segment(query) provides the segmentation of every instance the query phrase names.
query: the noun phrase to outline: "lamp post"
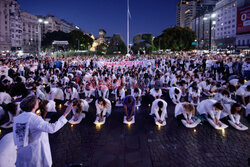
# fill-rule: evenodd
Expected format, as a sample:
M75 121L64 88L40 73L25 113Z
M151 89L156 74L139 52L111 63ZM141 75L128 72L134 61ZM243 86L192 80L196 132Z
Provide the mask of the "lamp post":
M41 56L40 54L41 50L41 24L47 25L49 22L45 20L41 19L38 19L38 57L40 60Z

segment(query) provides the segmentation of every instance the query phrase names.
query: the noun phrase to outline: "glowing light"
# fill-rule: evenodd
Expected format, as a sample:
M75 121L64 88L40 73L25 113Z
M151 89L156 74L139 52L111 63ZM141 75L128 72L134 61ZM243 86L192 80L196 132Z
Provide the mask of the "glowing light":
M41 23L43 22L43 19L38 19L38 22Z
M131 122L127 122L128 127L130 128L132 124Z
M194 131L195 135L197 132L197 130L195 128Z
M62 108L62 104L60 104L59 107L60 110Z
M39 110L37 110L36 114L39 115L41 114L40 108Z
M2 131L0 128L0 135Z
M225 136L225 129L222 129L222 136Z
M244 82L245 83L248 81L245 79Z
M15 100L13 101L17 100L17 97L12 98Z
M152 105L149 104L148 106L150 107Z
M216 16L216 13L214 13L210 16L213 18L217 17Z
M74 126L72 123L70 127L73 128Z

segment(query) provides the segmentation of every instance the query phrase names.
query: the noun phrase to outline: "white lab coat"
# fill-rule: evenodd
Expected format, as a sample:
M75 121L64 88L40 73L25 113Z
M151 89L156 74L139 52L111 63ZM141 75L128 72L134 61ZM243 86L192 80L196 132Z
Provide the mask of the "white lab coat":
M158 120L165 121L165 118L167 118L167 102L163 101L165 100L160 99L156 99L152 104L151 111L150 115L156 114L155 115L157 119ZM159 111L158 102L161 101L163 102L162 114L160 116L158 112Z
M104 106L99 104L97 99L95 103L96 106L97 114L101 114L101 112L103 112L102 115L105 116L107 112L108 113L111 114L111 102L107 99L105 98L104 100L106 101L106 105L104 108Z
M183 114L184 118L187 119L187 117L190 121L193 115L192 113L186 113L186 112L183 106L184 103L180 103L176 105L175 110L175 118L177 118L177 116Z
M79 99L79 95L76 89L76 88L73 87L71 93L68 93L66 89L65 89L64 93L65 91L65 99L68 100L73 100L74 98Z
M216 100L212 99L207 99L202 101L201 100L201 104L200 102L197 107L197 111L200 115L204 114L208 115L208 114L210 115L212 119L216 119L219 120L221 115L221 111L216 111L213 105L217 102Z
M171 87L169 91L169 95L173 102L174 103L180 102L180 100L182 93L181 89L180 89L176 87ZM175 89L178 89L179 90L179 94L175 94Z
M18 146L16 166L19 167L29 167L33 166L40 167L48 167L52 166L52 162L51 153L49 142L48 133L55 133L63 126L67 123L67 119L62 115L57 122L52 124L45 121L39 116L34 113L29 112L25 112L14 118L13 135L14 133L14 143Z
M9 94L4 92L0 92L0 104L5 103L6 104L10 103L12 99L10 95Z

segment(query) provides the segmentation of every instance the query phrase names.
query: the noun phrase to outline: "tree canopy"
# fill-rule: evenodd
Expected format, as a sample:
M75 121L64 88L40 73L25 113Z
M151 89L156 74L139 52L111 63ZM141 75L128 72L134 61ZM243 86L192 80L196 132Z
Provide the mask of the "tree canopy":
M173 27L165 29L162 34L156 37L153 42L154 42L154 46L158 48L159 49L170 49L174 51L178 51L182 50L186 51L189 50L194 49L194 46L192 44L194 41L196 37L195 32L188 28L183 28L179 27L175 26L177 27Z

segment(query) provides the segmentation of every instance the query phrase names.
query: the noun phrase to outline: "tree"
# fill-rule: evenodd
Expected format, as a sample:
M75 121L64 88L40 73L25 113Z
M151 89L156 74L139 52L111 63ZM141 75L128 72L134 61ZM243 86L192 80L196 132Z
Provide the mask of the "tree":
M147 54L151 54L153 49L153 35L151 34L137 34L133 39L134 46L133 44L132 49L132 50L134 53L138 53L138 51L140 52L144 50L145 50Z
M123 40L121 35L119 34L114 34L112 38L110 39L107 50L107 54L112 54L120 52L121 54L125 54L127 53L127 49L125 44Z
M52 32L48 32L46 35L45 33L45 36L42 41L42 48L44 49L53 47L52 46L53 41L57 40L58 41L68 41L69 37L69 34L67 33L65 33L61 31L56 31Z
M93 39L88 35L84 33L80 30L74 30L69 33L69 45L70 49L75 50L87 50L91 47L93 43Z
M195 48L194 47L192 44L196 37L195 32L188 28L183 28L179 27L175 26L177 27L173 27L165 29L162 34L156 37L153 42L155 47L159 49L170 49L174 51L178 51L182 50L187 51Z

